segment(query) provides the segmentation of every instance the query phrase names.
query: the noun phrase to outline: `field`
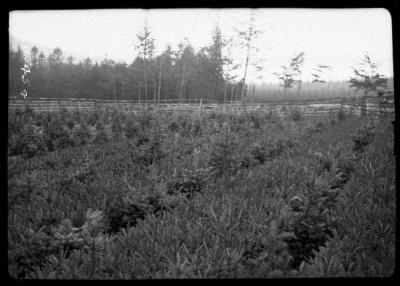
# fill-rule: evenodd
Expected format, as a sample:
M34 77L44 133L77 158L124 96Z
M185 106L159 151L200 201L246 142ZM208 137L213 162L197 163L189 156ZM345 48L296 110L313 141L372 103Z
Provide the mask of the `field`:
M104 111L76 112L68 111L39 113L28 109L9 112L8 136L8 271L13 278L72 279L215 278L322 277L379 277L392 275L395 267L395 165L393 127L390 118L364 117L338 112L318 117L305 117L295 111L282 118L273 113L252 112L233 115L213 113L202 114L146 113L133 115Z

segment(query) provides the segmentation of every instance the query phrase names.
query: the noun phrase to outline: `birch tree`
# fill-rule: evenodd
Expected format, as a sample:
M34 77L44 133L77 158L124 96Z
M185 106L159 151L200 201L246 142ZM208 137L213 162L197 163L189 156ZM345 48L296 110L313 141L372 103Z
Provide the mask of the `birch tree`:
M252 11L249 23L247 30L236 30L239 40L239 46L244 49L245 49L246 55L245 63L244 68L244 75L242 81L243 86L242 87L241 96L241 100L243 100L246 96L246 82L248 70L249 63L251 60L252 53L256 48L254 45L254 41L256 40L260 33L264 32L263 31L256 28L254 21L255 19L255 13L256 12Z
M141 57L143 61L143 66L144 88L144 93L145 99L144 99L146 102L148 95L148 69L149 61L151 61L153 57L155 45L154 47L154 39L152 35L151 29L147 22L148 21L145 21L144 28L138 35L137 33L137 38L139 43L135 46L139 53L139 57ZM139 103L140 101L140 96L139 98Z
M226 41L225 50L226 57L225 55L224 76L225 83L224 90L224 104L226 100L228 86L232 87L231 88L230 95L230 100L232 103L233 99L235 86L234 81L236 79L237 75L235 75L235 71L241 66L239 64L235 64L232 57L233 46L234 46L233 42L233 38L231 38Z

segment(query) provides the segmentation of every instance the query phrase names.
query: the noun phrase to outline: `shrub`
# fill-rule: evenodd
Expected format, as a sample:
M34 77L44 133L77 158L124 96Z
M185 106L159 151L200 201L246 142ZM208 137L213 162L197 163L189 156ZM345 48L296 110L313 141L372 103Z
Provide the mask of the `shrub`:
M318 165L318 170L323 171L331 171L333 167L333 164L331 156L328 154L317 153L315 154L318 160L319 166Z
M302 117L301 111L299 109L296 109L292 110L289 114L288 118L291 120L295 121L299 121Z
M90 142L91 136L91 132L90 134L89 127L84 123L82 123L79 128L77 128L73 135L73 139L72 137L73 143L74 145L79 146L84 145ZM62 146L60 145L58 146L62 148L64 146Z
M352 175L354 171L355 167L355 158L353 157L348 156L346 157L340 157L337 162L336 165L336 171L335 169L336 175L335 180L333 184L332 188L343 188L344 185L348 182Z
M258 144L257 144L255 145L254 145L250 153L253 157L256 160L261 164L262 164L266 161L268 156L266 148Z
M213 143L209 161L209 165L215 177L219 177L225 175L231 175L235 174L240 163L239 163L234 155L234 149L233 151L234 144L230 138L226 137L227 138L219 138Z
M135 161L136 161L141 164L147 166L149 166L165 157L165 153L163 152L161 143L161 139L159 136L155 135L151 140L147 137L139 138L137 144L144 142L151 142L148 144L143 145L145 146L140 146L140 147L136 152L135 157Z
M286 147L286 143L289 143L289 141L282 139L273 139L275 140L268 141L266 146L264 147L266 154L267 157L270 158L274 158L281 155L287 146Z
M39 130L29 123L28 125L24 126L20 132L20 133L10 136L8 141L9 153L11 155L23 155L29 158L37 155L45 153L47 150L46 142L44 136L37 131Z
M245 153L238 157L239 163L239 168L247 168L251 167L255 165L258 165L256 164L260 162L256 160L258 159L254 159L253 155L251 154Z
M336 226L335 221L331 216L331 212L335 209L335 205L339 192L336 190L319 190L315 180L313 185L307 185L309 191L308 204L299 208L297 203L292 205L293 211L298 214L293 217L289 225L289 231L294 233L295 237L291 237L284 240L288 243L289 252L292 257L290 265L293 268L297 269L303 261L308 261L316 256L315 255L321 246L324 246L327 241L334 236L334 231Z
M108 142L109 140L109 139L106 132L104 126L100 123L102 122L98 122L96 125L97 133L95 136L95 138L93 140L94 143L99 143Z
M264 118L267 120L273 120L276 116L276 114L271 110L268 111L268 112L264 114Z
M186 129L191 126L189 126L189 119L187 115L180 114L180 116L179 114L176 120L179 126L182 130L186 130Z
M112 132L117 135L119 135L122 131L123 130L121 121L120 117L115 114L113 114L112 121Z
M260 116L259 118L258 114L254 113L250 113L248 116L249 119L252 124L253 128L256 129L260 129L261 127L262 122Z
M142 196L136 193L134 198L127 196L123 198L121 197L117 198L105 211L106 233L114 233L118 232L123 228L134 227L139 220L143 220L146 216L152 214L157 216L165 212L169 208L173 208L174 204L172 200L168 200L165 195L159 192L153 192Z
M12 208L15 206L24 206L25 204L30 202L31 198L35 191L38 187L39 181L37 177L37 173L33 173L28 176L24 177L18 178L18 180L12 180L8 185L8 199L9 207Z
M125 134L127 138L131 138L138 134L139 130L139 127L135 124L133 120L128 120L126 126Z
M54 151L60 148L64 148L73 145L73 140L68 131L63 125L63 124L60 118L56 118L50 122L45 127L45 135L47 147L49 151Z
M23 239L20 248L9 253L9 259L14 262L10 270L10 274L17 278L30 278L31 274L44 269L46 265L59 265L59 259L65 260L69 258L71 253L75 250L79 250L83 254L91 249L94 255L95 250L103 247L106 241L102 233L104 228L104 220L102 211L92 211L89 208L86 214L86 221L80 228L73 228L71 220L67 218L61 221L59 225L52 227L45 233L40 229L36 232L30 229Z
M95 111L93 111L89 113L89 117L87 121L87 124L92 125L94 125L98 123L99 122L100 116L99 112Z
M74 125L75 127L75 122L72 120L68 120L67 122L67 126L69 129L73 129Z
M179 131L180 127L178 123L174 121L173 121L168 125L168 129L172 132L176 132Z
M192 126L191 131L193 135L198 136L202 134L202 130L201 121L198 119L196 119L192 124Z
M337 117L340 122L344 121L346 118L346 114L344 110L339 110L337 113Z
M176 177L173 182L168 183L168 189L167 194L173 195L176 194L181 194L185 196L190 199L197 193L201 191L206 175L203 169L201 169L194 171L184 171L182 175Z
M16 278L26 278L28 274L32 272L37 268L43 267L47 263L52 262L48 259L50 255L58 255L58 249L57 245L53 239L42 232L41 234L36 235L29 239L29 243L24 247L22 246L9 254L9 259L15 263L11 269L10 274Z
M137 220L141 220L145 218L146 214L145 210L136 203L132 202L128 202L120 198L113 202L111 206L105 211L106 221L107 225L106 230L107 233L114 233L119 232L121 228L125 228L135 226L137 222Z
M147 143L150 142L150 138L146 135L142 133L139 133L136 142L136 146L138 146L138 147Z
M371 124L369 124L363 126L358 129L357 130L355 134L353 134L353 139L354 143L353 147L353 151L359 154L363 152L364 152L365 149L373 139L374 137L374 128L376 127Z
M217 115L214 111L212 111L210 112L208 117L210 118L208 119L215 119Z
M139 115L137 118L138 123L142 130L146 130L145 129L150 127L153 120L153 118L151 114L149 113L146 113Z
M319 132L323 131L324 127L325 127L325 123L322 121L317 121L315 124L315 128L317 132Z

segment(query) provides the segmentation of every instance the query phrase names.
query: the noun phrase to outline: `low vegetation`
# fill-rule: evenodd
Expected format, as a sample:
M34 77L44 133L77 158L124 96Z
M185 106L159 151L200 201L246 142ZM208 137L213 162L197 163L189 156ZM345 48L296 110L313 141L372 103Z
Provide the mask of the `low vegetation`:
M393 128L389 119L363 118L341 113L318 118L301 116L297 111L283 119L272 114L252 113L236 115L213 114L205 115L167 113L131 115L114 112L77 112L39 113L27 109L9 113L8 168L8 271L13 278L68 279L220 278L316 277L379 277L393 275L395 262L395 158L393 154Z

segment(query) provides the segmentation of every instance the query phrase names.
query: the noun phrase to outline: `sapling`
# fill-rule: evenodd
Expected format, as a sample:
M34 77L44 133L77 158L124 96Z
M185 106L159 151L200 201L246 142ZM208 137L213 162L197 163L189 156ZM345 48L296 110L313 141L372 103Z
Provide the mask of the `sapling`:
M362 90L363 94L361 110L361 116L365 116L367 111L366 100L368 93L373 92L377 92L379 89L387 87L387 78L380 74L377 70L377 64L372 61L368 54L365 54L363 60L359 63L359 67L357 68L352 67L354 75L350 78L349 83L349 88L355 88L355 91Z

